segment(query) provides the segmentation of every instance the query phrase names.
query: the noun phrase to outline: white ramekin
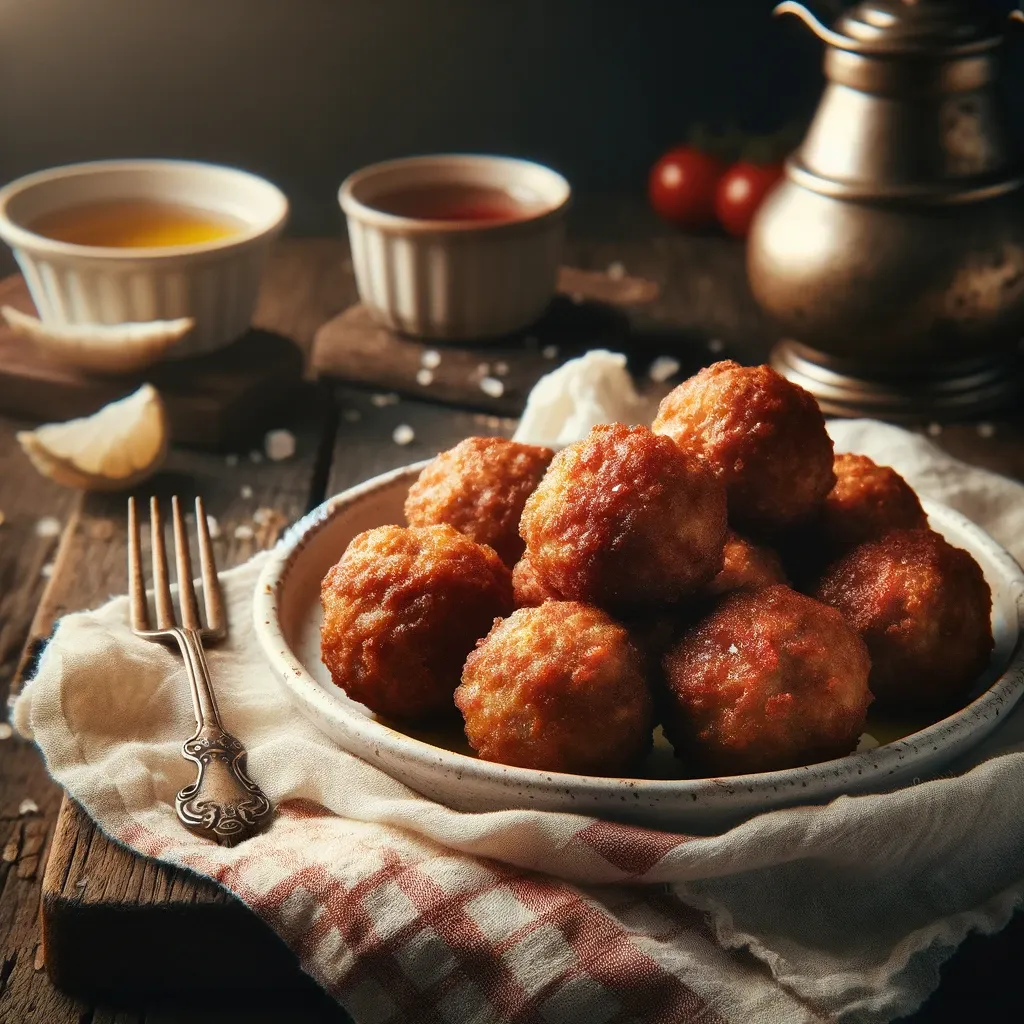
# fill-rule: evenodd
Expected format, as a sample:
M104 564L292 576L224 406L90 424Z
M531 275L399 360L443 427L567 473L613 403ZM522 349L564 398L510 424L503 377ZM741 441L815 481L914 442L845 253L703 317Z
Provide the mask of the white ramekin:
M339 191L339 203L345 212L359 296L376 320L393 329L420 337L451 341L495 337L526 327L540 317L554 295L564 235L564 218L571 192L568 182L555 171L533 162L505 157L478 155L437 155L394 160L369 166L347 177ZM443 183L494 187L533 197L537 209L526 218L506 222L426 220L390 214L374 208L374 201L385 194L408 187Z
M212 351L233 341L248 329L271 244L287 221L288 201L282 192L266 180L240 170L202 163L172 160L132 160L83 163L30 174L0 189L0 238L12 247L42 321L55 324L120 323L193 317L196 327L171 351L174 358ZM220 240L190 245L147 248L87 247L48 239L31 231L28 225L44 214L75 205L120 199L169 201L223 213L242 222L244 230Z

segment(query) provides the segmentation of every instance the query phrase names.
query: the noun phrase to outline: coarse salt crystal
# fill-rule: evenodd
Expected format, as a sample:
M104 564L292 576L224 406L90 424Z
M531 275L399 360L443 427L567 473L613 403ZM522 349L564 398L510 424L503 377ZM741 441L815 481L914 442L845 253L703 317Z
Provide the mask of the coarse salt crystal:
M26 798L21 801L18 810L19 816L25 816L35 814L39 812L39 808L36 802L30 798Z
M41 567L40 572L41 577L45 579L49 579L52 577L54 570L54 563L46 563Z
M708 341L707 346L710 352L717 354L723 352L725 348L725 344L721 339L713 338Z
M294 435L291 431L284 429L277 429L266 433L264 441L264 449L267 456L271 461L281 461L291 458L296 453L296 440Z
M10 724L6 722L0 722L0 740L5 740L10 738L13 734L13 730Z
M980 437L986 439L993 437L996 431L994 424L987 422L982 422L977 425L977 432Z
M259 507L253 514L252 518L254 523L259 526L263 526L270 522L273 517L273 510L267 507Z
M252 450L249 454L249 458L252 463L257 464L263 462L263 453L258 450Z
M728 649L728 653L733 655L737 655L739 653L738 648L735 644L731 644Z
M546 345L542 350L542 356L546 359L553 360L558 356L559 352L558 345Z
M506 376L509 372L509 364L504 361L499 361L494 364L494 368L493 368L495 376Z
M225 464L230 467L238 466L239 461L239 456L235 453L229 453L225 458Z
M393 442L401 446L409 445L415 439L415 433L412 427L407 424L401 424L396 426L392 434Z
M614 261L606 268L606 273L609 278L616 281L622 280L626 275L626 269L624 265L621 261Z
M395 393L382 393L371 396L371 401L374 406L381 408L398 403L400 397Z
M424 368L431 369L435 369L441 364L441 356L439 352L432 349L428 349L423 352L421 356L421 364Z
M343 413L343 417L346 422L353 423L361 421L361 412L357 409L346 409Z
M428 386L433 382L434 376L431 370L426 368L420 368L416 374L416 381L419 385L424 387Z
M211 538L214 539L220 537L221 533L218 521L213 515L207 515L206 518L208 532Z
M254 531L252 527L247 524L239 524L234 531L234 538L237 540L251 540L254 536Z
M651 380L660 383L666 381L671 377L678 373L680 369L680 364L678 360L670 356L659 356L651 364L648 370L648 375Z
M936 437L941 435L943 429L941 424L933 422L928 425L926 429L929 436Z
M496 378L487 376L483 378L480 383L480 387L483 392L489 396L495 398L501 397L504 393L504 385L502 381Z
M254 493L253 488L249 485L243 485L240 489L240 495L244 500L248 500L252 498Z
M47 516L39 519L36 524L35 529L36 535L41 538L51 538L59 536L61 529L61 524L59 520L51 516Z

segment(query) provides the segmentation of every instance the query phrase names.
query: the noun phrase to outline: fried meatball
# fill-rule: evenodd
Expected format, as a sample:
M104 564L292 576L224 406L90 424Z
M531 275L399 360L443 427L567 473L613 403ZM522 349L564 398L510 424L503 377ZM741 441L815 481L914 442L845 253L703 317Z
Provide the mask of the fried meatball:
M536 608L521 608L495 626L468 657L454 700L464 715L466 738L482 759L529 768L589 775L622 775L633 769L652 745L652 700L643 676L641 661L625 629L597 608L575 602L549 601Z
M557 453L541 483L527 501L520 526L532 567L543 583L567 599L583 601L614 611L679 601L697 591L721 569L726 523L724 488L698 458L682 451L668 438L658 437L645 427L610 424L595 426L586 438Z
M525 501L537 486L554 454L552 449L514 442L500 437L470 437L439 455L426 466L410 489L405 504L405 515L409 526L423 526L446 522L479 543L491 546L511 569L522 554L525 545L517 532Z
M866 712L872 698L868 683L870 661L864 642L836 611L780 584L757 590L741 590L730 595L671 650L664 659L666 697L662 724L679 757L701 773L723 776L753 773L800 766L843 756L854 749L863 730Z
M946 710L964 699L987 663L993 647L990 590L981 570L970 554L947 543L939 534L929 530L899 530L855 548L830 567L816 590L819 599L837 609L865 640L872 659L871 686L880 706L903 711Z
M551 600L561 600L560 595L542 581L538 576L530 560L529 555L524 553L523 557L515 565L512 572L513 593L516 607L535 607Z
M653 427L655 433L671 437L683 450L701 456L727 487L730 523L742 532L756 535L769 534L810 519L834 484L832 442L825 429L824 418L813 396L766 366L743 367L731 360L713 364L673 389L661 402Z
M879 539L891 530L927 528L927 519L916 494L901 476L889 467L878 465L866 456L853 454L837 454L834 460L835 484L824 500L819 517L819 527L825 549L836 556L861 543Z
M324 577L321 592L324 616L321 634L322 658L336 684L353 699L388 717L404 719L430 718L453 712L452 696L467 654L497 618L512 612L511 574L491 548L477 544L446 524L415 528L384 526L364 532L351 541L338 563Z
M780 556L770 548L755 544L730 530L725 541L723 568L706 587L705 594L716 597L739 589L763 587L778 583L788 583Z

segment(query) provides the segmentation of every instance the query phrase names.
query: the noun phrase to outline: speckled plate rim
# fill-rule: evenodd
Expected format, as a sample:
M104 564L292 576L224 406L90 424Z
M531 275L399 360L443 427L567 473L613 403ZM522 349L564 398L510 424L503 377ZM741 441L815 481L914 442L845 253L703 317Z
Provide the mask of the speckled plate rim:
M255 632L278 679L315 725L322 715L342 730L363 751L372 751L380 763L416 764L429 774L443 772L461 780L468 777L496 787L503 793L532 791L562 800L571 791L583 802L564 809L583 812L588 803L624 800L642 794L651 802L730 809L738 796L744 805L764 802L766 811L796 790L803 802L816 802L848 792L883 791L922 751L952 749L951 759L980 742L994 729L993 719L1005 718L1024 692L1024 572L1012 556L978 526L948 506L924 498L921 502L932 523L961 536L990 560L1015 603L1016 637L1004 664L989 667L984 676L999 675L985 690L958 712L902 739L865 752L807 766L758 774L696 779L657 779L584 776L515 767L484 761L413 738L367 716L342 693L331 694L310 673L290 647L282 628L277 600L289 575L312 538L353 504L407 478L410 485L429 459L382 474L328 499L293 525L271 552L256 584L253 609Z

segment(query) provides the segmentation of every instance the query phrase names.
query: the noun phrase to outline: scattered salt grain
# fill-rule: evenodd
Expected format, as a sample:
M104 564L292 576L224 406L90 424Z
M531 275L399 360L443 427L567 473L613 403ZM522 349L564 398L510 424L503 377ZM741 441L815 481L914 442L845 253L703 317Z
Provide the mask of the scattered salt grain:
M880 745L878 739L866 733L861 735L854 752L864 752L876 749Z
M504 361L499 361L494 364L493 370L495 375L500 377L508 374L510 369L508 363Z
M423 352L421 356L421 365L427 369L435 369L441 364L441 356L439 352L432 349L428 349Z
M208 531L211 538L215 539L221 536L221 531L217 519L211 515L207 515L206 518Z
M557 345L547 345L542 350L542 356L546 359L553 360L558 356L559 350Z
M607 266L606 273L611 280L620 281L626 276L626 269L624 265L621 261L614 261Z
M30 798L26 798L21 801L18 810L19 816L26 816L39 813L39 808L36 802Z
M934 422L928 425L926 429L929 436L933 437L937 437L941 435L943 429L941 424Z
M0 722L0 740L4 740L8 739L12 736L13 732L11 725L6 722Z
M266 433L264 440L264 449L267 456L271 461L281 461L291 458L296 453L296 440L294 435L291 431L284 429L277 429Z
M431 370L426 368L420 368L416 374L416 382L421 386L426 387L433 383L434 376Z
M248 500L252 498L254 493L253 488L249 485L243 485L240 489L240 495L243 500Z
M392 434L393 442L401 446L409 445L415 439L415 433L412 427L406 424L401 424L396 426Z
M258 450L252 450L249 454L249 458L252 463L257 464L263 462L263 453Z
M707 346L710 352L717 354L723 352L725 348L725 344L721 339L713 338L708 341Z
M346 409L343 413L343 417L346 422L353 423L359 422L361 419L361 412L357 409Z
M272 519L274 514L273 510L267 507L259 507L253 514L252 518L254 523L258 526L263 526L269 523Z
M728 653L733 655L737 655L739 653L738 648L735 644L731 644L728 649Z
M239 524L234 531L234 538L237 540L244 541L253 539L254 535L254 531L252 527L247 524Z
M51 516L47 516L39 519L36 524L35 531L36 535L41 538L53 538L59 536L61 529L61 524L59 520Z
M483 377L480 383L481 390L490 397L497 398L501 397L504 393L504 385L502 381L494 377Z
M680 362L671 356L659 356L651 364L648 370L648 375L652 381L661 383L666 381L680 371Z
M982 422L978 424L976 429L978 434L981 438L988 439L993 437L996 431L994 424L987 422Z
M239 460L239 456L234 453L230 453L225 458L225 464L229 467L233 467L238 465Z
M49 579L52 577L54 570L54 563L46 563L41 567L40 572L41 577L45 579Z
M399 396L395 393L382 393L371 396L371 402L375 407L382 408L391 405L397 404L399 400Z

